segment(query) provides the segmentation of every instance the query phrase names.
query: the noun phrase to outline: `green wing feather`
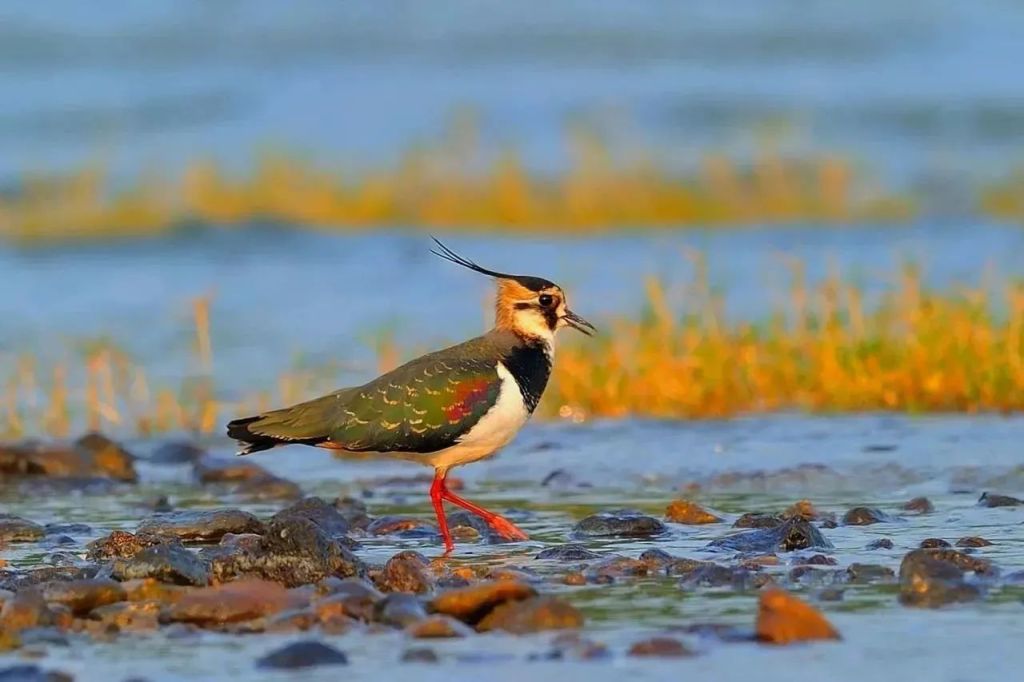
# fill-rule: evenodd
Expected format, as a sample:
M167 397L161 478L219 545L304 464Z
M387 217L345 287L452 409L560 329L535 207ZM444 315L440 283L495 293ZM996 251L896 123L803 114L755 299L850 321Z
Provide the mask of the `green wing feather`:
M350 451L430 453L452 446L497 402L502 387L496 361L483 337L449 349L430 354L408 363L360 387L342 389L331 394L286 408L230 422L227 434L248 445L243 452L254 452L287 443L333 446Z

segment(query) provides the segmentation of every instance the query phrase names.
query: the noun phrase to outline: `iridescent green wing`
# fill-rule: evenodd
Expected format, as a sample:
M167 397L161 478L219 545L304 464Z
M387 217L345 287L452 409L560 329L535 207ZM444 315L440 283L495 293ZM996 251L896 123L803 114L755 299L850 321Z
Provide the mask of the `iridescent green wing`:
M435 353L408 364L348 393L340 408L338 419L328 436L330 441L347 450L360 451L429 453L453 446L460 436L468 432L497 401L501 388L501 379L497 373L495 361L481 358L438 357Z

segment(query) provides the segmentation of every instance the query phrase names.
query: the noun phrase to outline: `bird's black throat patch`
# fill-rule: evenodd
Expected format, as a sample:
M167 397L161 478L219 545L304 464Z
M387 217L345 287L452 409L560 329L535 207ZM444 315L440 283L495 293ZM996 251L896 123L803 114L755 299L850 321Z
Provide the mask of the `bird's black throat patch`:
M546 387L551 371L551 359L544 342L540 340L531 340L516 346L505 355L504 363L518 385L525 404L530 413L534 411Z

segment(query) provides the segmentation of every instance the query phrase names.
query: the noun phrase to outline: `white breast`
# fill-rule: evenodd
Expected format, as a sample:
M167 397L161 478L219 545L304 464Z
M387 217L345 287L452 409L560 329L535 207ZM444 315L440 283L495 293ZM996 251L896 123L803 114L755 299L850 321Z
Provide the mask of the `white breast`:
M497 365L497 372L501 380L498 399L492 408L460 439L458 444L435 453L429 458L430 464L436 468L448 468L487 457L511 441L530 416L517 383L509 370L500 361Z

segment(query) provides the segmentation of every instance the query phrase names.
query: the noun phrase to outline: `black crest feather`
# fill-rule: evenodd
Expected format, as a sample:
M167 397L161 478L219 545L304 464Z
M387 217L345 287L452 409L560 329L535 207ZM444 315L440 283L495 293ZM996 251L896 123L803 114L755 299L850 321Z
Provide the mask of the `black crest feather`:
M438 249L431 249L431 253L456 264L482 274L497 278L514 280L531 291L540 291L555 286L551 281L542 278L523 275L516 275L489 270L468 259L457 254L435 237L431 237Z

